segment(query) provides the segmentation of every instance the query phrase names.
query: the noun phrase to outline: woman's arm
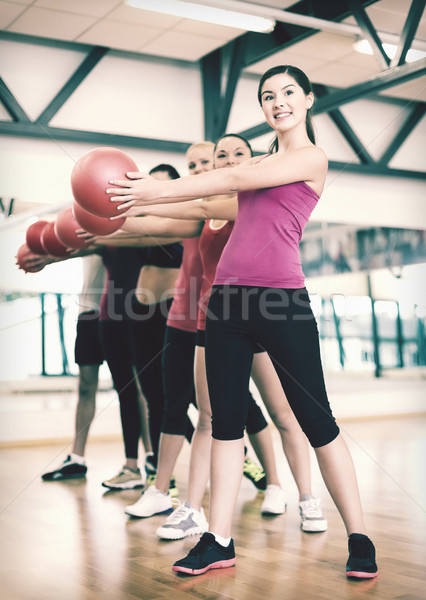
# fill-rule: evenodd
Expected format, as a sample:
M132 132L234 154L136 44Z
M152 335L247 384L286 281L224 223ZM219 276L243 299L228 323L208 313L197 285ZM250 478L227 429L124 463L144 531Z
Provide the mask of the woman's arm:
M129 180L112 180L112 184L120 187L107 188L107 193L111 194L111 201L124 202L118 208L119 214L123 214L127 209L136 204L140 205L158 203L180 202L185 200L222 194L228 194L242 191L273 187L300 181L306 181L319 195L322 190L327 168L327 160L323 151L312 145L282 152L269 156L257 163L229 168L218 169L193 176L188 176L173 180L156 180L139 173L128 173Z
M146 236L147 237L135 236L117 236L113 233L111 236L101 237L99 236L94 238L93 243L100 246L127 247L136 247L159 246L166 246L181 241L181 238L163 237L165 238Z
M173 219L189 219L198 221L212 219L217 219L235 221L238 210L238 201L236 195L226 195L226 196L208 199L186 201L173 204L157 204L140 206L136 205L126 213L128 218L122 229L133 232L137 230L138 225L137 222L142 219L129 220L129 216L153 216L166 218L167 217L169 221ZM121 216L112 218L112 219L121 218Z
M165 218L161 216L153 216L149 215L138 218L127 218L123 226L121 231L126 232L128 235L147 236L151 239L158 237L171 237L180 239L185 238L197 237L201 232L202 226L198 220L193 220L173 218Z

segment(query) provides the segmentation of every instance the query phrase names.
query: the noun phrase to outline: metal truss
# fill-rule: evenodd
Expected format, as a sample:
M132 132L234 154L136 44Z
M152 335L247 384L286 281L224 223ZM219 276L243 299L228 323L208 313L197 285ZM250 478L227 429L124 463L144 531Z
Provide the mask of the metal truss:
M424 0L413 0L405 24L395 58L391 61L384 51L378 35L364 8L375 1L362 2L358 0L319 2L311 0L302 0L288 9L296 14L310 15L315 18L337 22L353 14L366 37L370 42L383 70L375 77L345 89L329 89L319 84L313 86L318 99L315 105L315 114L327 113L355 153L359 162L349 164L331 161L330 168L348 170L366 174L382 175L426 179L426 173L415 171L389 168L389 162L424 115L426 103L410 101L411 112L399 131L378 161L373 159L339 109L342 105L367 97L378 99L377 93L426 74L426 59L406 64L406 55L413 39L424 8ZM313 28L278 22L271 34L247 33L209 54L200 61L203 89L205 132L205 139L215 140L226 131L235 91L244 68L316 33ZM179 153L185 153L191 142L164 140L77 130L50 126L49 122L109 50L103 47L92 47L81 64L67 82L36 119L32 121L4 82L0 78L0 99L11 120L0 121L0 134L34 138L91 143ZM71 49L88 47L77 44L47 40L3 32L0 37ZM267 124L263 123L238 133L251 140L272 131Z

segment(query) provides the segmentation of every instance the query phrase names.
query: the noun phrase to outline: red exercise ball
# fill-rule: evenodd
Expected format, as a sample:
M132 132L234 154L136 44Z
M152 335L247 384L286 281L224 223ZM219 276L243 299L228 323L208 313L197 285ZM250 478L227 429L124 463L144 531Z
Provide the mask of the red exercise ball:
M75 199L86 211L100 217L109 217L117 215L117 207L120 203L110 202L110 196L106 193L106 189L111 187L110 180L115 179L126 179L126 172L139 171L136 163L126 154L120 150L110 147L105 147L92 150L79 159L73 169L71 176L71 187Z
M52 221L47 223L42 232L41 237L41 243L47 254L56 257L67 257L69 254L69 252L64 244L60 241L55 232L55 222Z
M81 225L76 220L74 216L72 207L70 206L60 212L55 221L54 232L61 242L67 247L78 249L88 246L85 240L77 236L76 231L77 229L81 229Z
M94 235L99 235L103 236L113 233L123 226L126 219L125 217L112 221L110 219L96 216L87 211L76 202L74 202L73 207L74 217L81 227L85 231Z
M26 243L23 243L19 248L17 252L16 258L17 262L19 268L23 270L27 273L29 272L33 273L41 271L45 265L29 266L26 259L39 256L32 252Z
M39 220L28 227L26 234L26 243L30 251L40 255L46 255L46 252L43 247L41 243L41 234L48 221L43 220Z

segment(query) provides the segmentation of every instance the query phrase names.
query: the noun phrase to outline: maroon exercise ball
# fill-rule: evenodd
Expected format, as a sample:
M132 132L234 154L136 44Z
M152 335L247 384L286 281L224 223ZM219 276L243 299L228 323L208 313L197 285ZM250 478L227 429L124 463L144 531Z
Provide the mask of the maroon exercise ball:
M39 255L32 252L26 242L19 247L16 257L17 263L19 268L23 270L27 273L33 273L41 271L44 267L44 265L30 266L27 262L28 258L39 256Z
M85 247L88 245L83 238L79 238L76 233L76 229L81 229L81 225L76 220L74 216L72 207L70 206L60 212L57 217L55 222L54 231L61 242L67 247L75 249L80 249Z
M136 164L127 154L118 149L110 147L105 147L92 150L79 159L73 169L71 176L71 185L73 194L77 203L90 213L100 217L110 217L118 214L117 209L118 203L110 201L110 196L106 193L106 189L111 187L110 180L115 179L126 179L126 172L134 172L139 170Z
M82 229L91 234L103 236L113 233L122 227L122 226L126 220L123 216L123 218L112 221L110 219L96 216L87 211L76 202L73 205L73 210L76 221L78 222Z
M28 227L26 234L26 243L29 249L33 252L40 255L46 255L46 252L43 247L41 243L41 234L48 221L43 220L39 220Z
M60 241L55 232L55 222L53 221L47 223L42 232L41 237L41 242L43 247L48 255L56 257L66 257L69 255L69 251L65 245Z

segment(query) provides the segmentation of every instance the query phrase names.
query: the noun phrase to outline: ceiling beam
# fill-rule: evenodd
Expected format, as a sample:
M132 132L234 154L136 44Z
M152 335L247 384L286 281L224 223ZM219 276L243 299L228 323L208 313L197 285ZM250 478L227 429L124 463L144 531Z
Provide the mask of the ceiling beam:
M0 78L0 100L8 113L11 117L14 122L25 122L29 123L30 119L12 93L2 78Z
M373 159L348 122L342 113L339 109L335 109L327 113L347 142L355 153L357 158L364 164L373 164L374 160ZM327 97L328 91L326 86L315 84L313 87L314 93L317 98L322 98Z
M204 112L204 139L213 141L215 138L215 132L219 126L217 122L219 114L218 112L221 99L222 60L222 54L221 49L217 49L201 59L200 63L202 83Z
M420 77L426 73L426 58L414 62L406 64L388 69L370 78L364 82L359 83L331 94L327 97L318 101L315 107L316 114L323 112L327 112L342 105L382 91L411 80Z
M399 41L395 57L391 62L391 66L398 66L404 63L406 59L406 55L411 46L425 7L425 3L424 0L413 0Z
M111 134L53 127L32 122L26 123L20 122L16 123L0 121L0 135L7 135L40 139L46 139L54 142L59 141L81 142L84 143L137 148L158 151L177 153L185 153L191 144L191 142L181 142L131 136Z
M227 126L236 89L244 64L245 49L247 41L245 37L240 37L234 40L230 48L230 53L228 65L226 88L221 100L219 125L215 139L216 139L225 133Z
M36 120L41 124L47 124L65 103L86 77L105 55L109 49L104 47L97 46L92 48L89 53L78 68Z
M244 50L246 43L246 38L240 37L228 44L212 52L200 60L203 90L205 139L215 141L225 133L235 92L244 63ZM226 81L224 93L222 91L224 79Z
M382 43L378 35L376 30L364 8L361 4L359 0L347 0L349 5L365 39L370 43L374 54L379 63L379 64L382 69L386 69L390 63L390 59L383 48Z
M35 123L13 123L0 121L0 135L6 135L44 139L54 142L65 141L133 148L166 152L184 154L192 142L183 142L145 138L130 136L108 134L96 132L72 130L39 125ZM361 174L381 175L419 179L426 179L426 173L417 171L397 169L392 169L378 163L368 164L356 164L333 161L329 161L329 168L335 170L353 172Z
M403 178L409 178L413 179L426 180L426 172L417 171L405 169L391 168L377 163L366 165L355 163L348 163L330 160L328 164L329 170L333 170L341 172L350 172L364 175L387 176Z
M426 111L426 105L423 103L418 103L413 109L390 144L381 157L378 162L382 165L387 165L400 148L407 138L423 117Z

